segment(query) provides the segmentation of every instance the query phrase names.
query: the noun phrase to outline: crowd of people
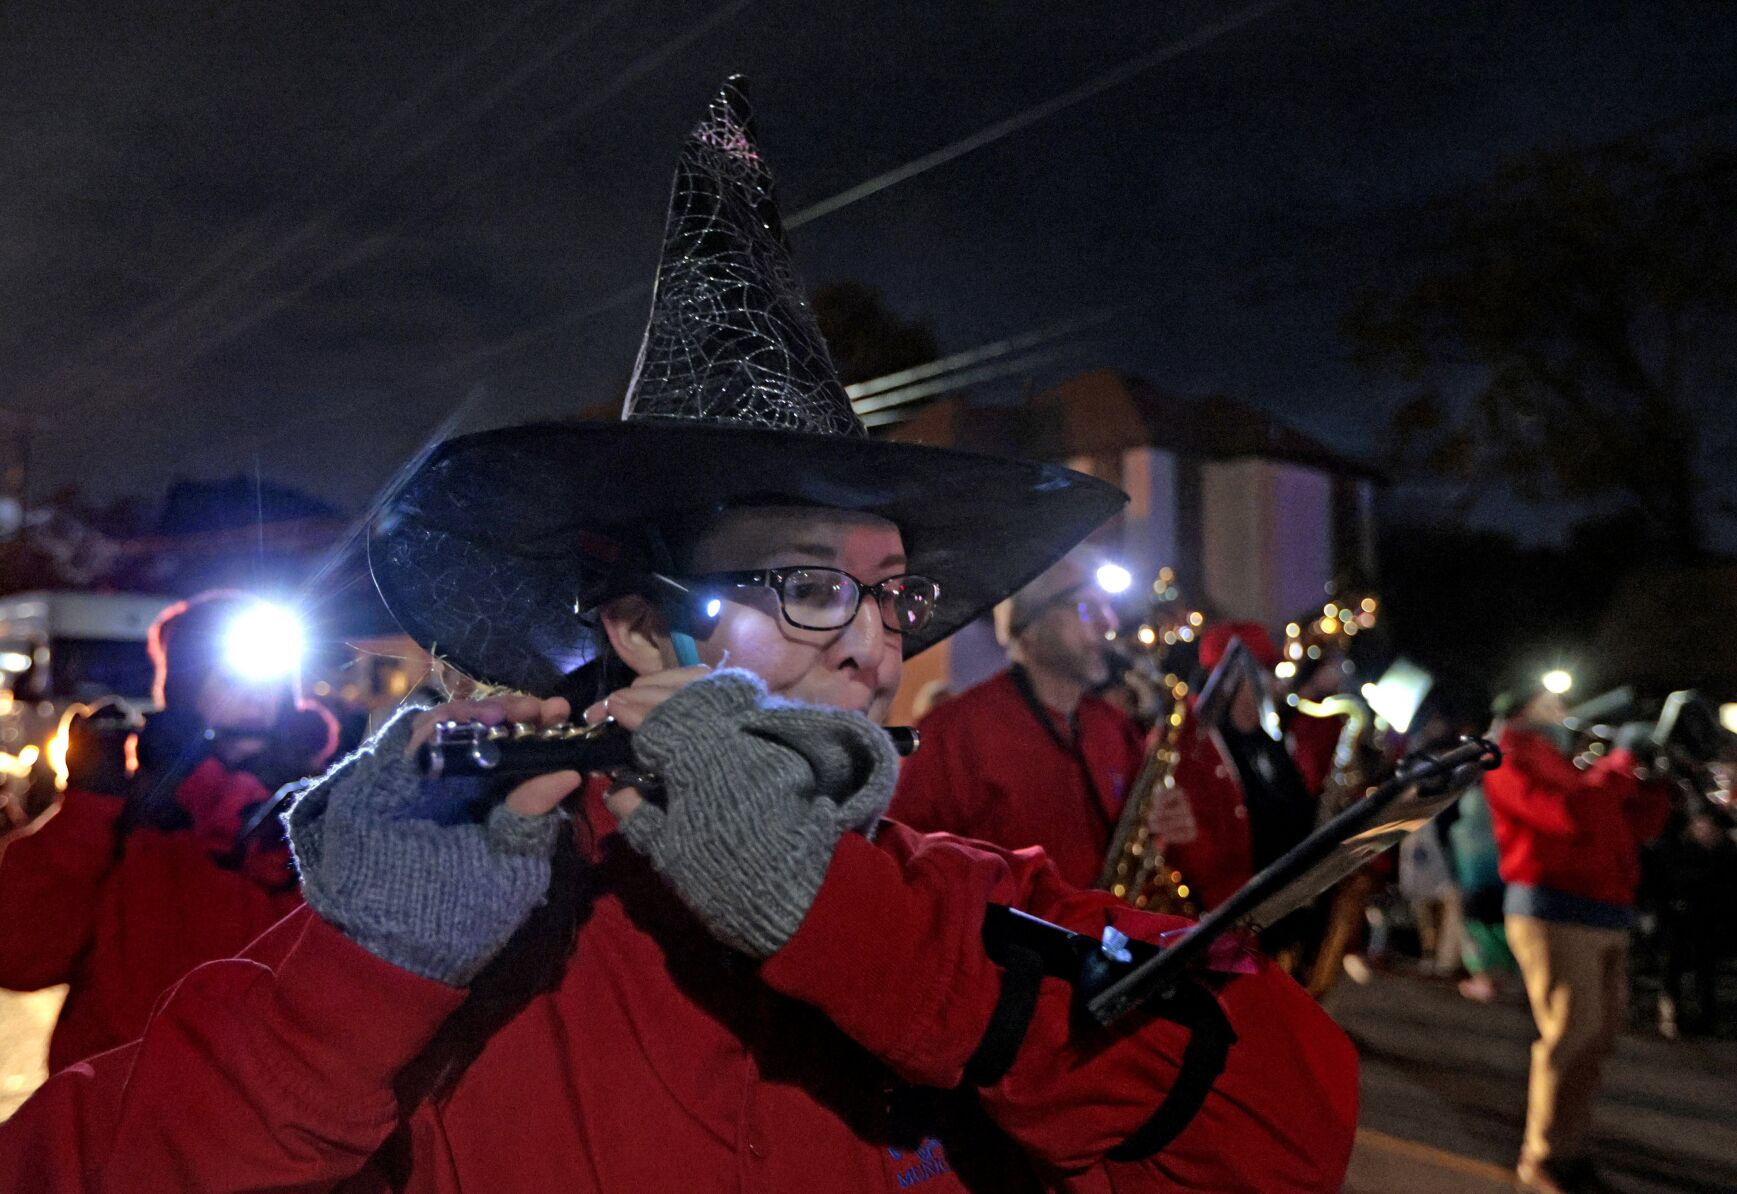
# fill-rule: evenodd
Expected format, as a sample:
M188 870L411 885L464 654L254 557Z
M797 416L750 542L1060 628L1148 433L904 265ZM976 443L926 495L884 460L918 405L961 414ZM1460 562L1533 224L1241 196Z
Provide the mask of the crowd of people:
M1357 873L1106 1030L1079 1013L1088 980L1041 946L992 947L985 926L1009 909L1045 941L1160 942L1230 896L1378 778L1370 769L1473 728L1428 718L1402 743L1322 700L1342 683L1341 657L1316 651L1300 676L1260 624L1222 620L1193 631L1194 665L1145 724L1118 690L1117 611L1081 541L1121 506L1118 490L1067 469L868 439L852 411L796 282L742 91L728 83L683 148L645 343L620 423L526 426L452 440L419 464L372 539L376 581L405 630L475 684L461 699L408 707L329 771L337 729L283 674L262 680L227 666L220 629L250 598L214 593L169 610L152 633L160 709L140 724L93 715L78 727L56 813L6 841L0 863L0 986L69 985L46 1084L0 1132L0 1185L16 1189L573 1190L1338 1190L1349 1162L1358 1100L1356 1054L1317 1000L1346 965L1393 946L1369 872ZM1624 1021L1630 932L1645 843L1658 841L1673 1010L1692 971L1698 1016L1716 1016L1718 948L1690 914L1729 873L1730 833L1702 808L1676 828L1669 792L1637 730L1582 769L1556 738L1567 711L1552 692L1511 695L1491 728L1506 761L1409 849L1400 869L1442 973L1464 960L1468 997L1490 998L1511 958L1539 1022L1519 1178L1531 1190L1594 1189L1587 1130L1601 1063ZM511 783L424 775L415 751L446 720L545 729L577 720L631 732L633 765L599 777L564 768ZM994 617L1009 666L922 717L920 750L901 764L883 728L906 659L983 616ZM1137 892L1107 883L1122 848L1163 863Z
M1518 1180L1538 1191L1602 1189L1588 1140L1603 1061L1627 1024L1630 986L1644 979L1630 963L1630 942L1639 932L1658 970L1657 1028L1665 1037L1719 1031L1719 969L1731 955L1737 901L1737 838L1722 794L1674 781L1654 723L1636 720L1598 736L1574 725L1565 699L1540 681L1502 693L1484 717L1449 699L1426 695L1403 732L1375 717L1373 740L1329 701L1353 672L1342 649L1316 652L1307 670L1287 669L1264 626L1224 620L1206 625L1179 666L1189 673L1174 753L1166 757L1155 740L1167 719L1162 705L1140 714L1102 698L1116 686L1118 611L1094 580L1098 557L1078 549L1002 607L1008 669L938 704L919 724L926 750L903 770L891 814L921 828L1044 848L1081 885L1098 878L1126 800L1146 800L1142 843L1187 882L1191 911L1212 909L1339 809L1350 766L1363 787L1402 755L1481 733L1500 745L1504 763L1406 840L1395 858L1377 861L1262 935L1263 946L1321 997L1343 972L1368 983L1375 968L1398 967L1455 981L1467 1000L1524 1000L1537 1027ZM1232 698L1206 709L1232 642L1254 663ZM1138 791L1134 779L1156 757L1166 765Z

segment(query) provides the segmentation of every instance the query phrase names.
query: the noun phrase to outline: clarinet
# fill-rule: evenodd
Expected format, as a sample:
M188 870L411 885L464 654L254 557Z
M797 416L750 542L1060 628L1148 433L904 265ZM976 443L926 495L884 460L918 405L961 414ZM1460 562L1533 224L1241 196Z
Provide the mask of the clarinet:
M606 772L632 767L631 733L609 719L594 725L565 723L543 728L524 723L492 725L478 722L438 722L429 740L417 750L417 763L422 774L430 779L527 777L559 771ZM909 756L919 747L919 734L913 727L884 727L900 756Z

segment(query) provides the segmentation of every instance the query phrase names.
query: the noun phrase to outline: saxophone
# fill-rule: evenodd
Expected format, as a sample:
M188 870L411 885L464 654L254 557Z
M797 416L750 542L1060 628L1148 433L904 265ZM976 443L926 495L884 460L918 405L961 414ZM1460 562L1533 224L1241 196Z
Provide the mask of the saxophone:
M1379 884L1367 866L1353 872L1320 897L1321 919L1309 947L1292 960L1291 974L1319 1002L1336 986L1346 957L1357 940L1368 904ZM1388 769L1373 740L1374 720L1371 710L1362 701L1346 696L1332 696L1321 702L1301 702L1304 712L1319 716L1345 715L1347 721L1336 743L1332 766L1318 801L1317 825L1326 822L1369 793Z
M1304 713L1320 717L1345 716L1346 722L1336 742L1331 768L1318 799L1317 824L1323 824L1366 795L1381 777L1372 774L1371 763L1380 757L1371 740L1373 727L1371 711L1363 701L1345 695L1336 695L1319 702L1300 701L1298 706Z
M1290 949L1281 960L1312 997L1320 1000L1334 987L1362 927L1365 910L1378 884L1366 867L1346 877L1318 899L1319 920L1307 938ZM1317 717L1345 716L1346 722L1335 744L1331 767L1317 802L1317 825L1323 824L1366 795L1389 770L1375 742L1376 725L1372 710L1358 697L1336 694L1314 703L1294 693L1288 699L1293 708ZM1334 652L1349 654L1356 635L1376 629L1381 603L1375 592L1354 577L1343 577L1328 585L1328 600L1312 618L1289 623L1277 677L1293 683L1299 672Z
M1174 775L1180 756L1180 740L1187 713L1188 684L1173 674L1165 674L1164 681L1170 702L1152 747L1128 795L1106 856L1097 886L1136 908L1194 918L1199 910L1190 898L1190 889L1180 872L1168 866L1146 830L1147 821L1158 800L1174 787Z

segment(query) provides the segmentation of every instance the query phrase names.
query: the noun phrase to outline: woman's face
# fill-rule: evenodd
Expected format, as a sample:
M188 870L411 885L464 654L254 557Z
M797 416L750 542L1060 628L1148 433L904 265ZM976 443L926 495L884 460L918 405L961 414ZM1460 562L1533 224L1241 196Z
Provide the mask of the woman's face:
M865 598L852 621L841 629L818 631L794 627L781 614L777 596L768 588L726 589L715 630L697 645L703 663L744 668L762 677L772 694L860 712L882 721L897 690L902 671L903 645L901 633L885 628L876 600ZM874 516L814 508L766 507L727 511L694 547L684 572L690 575L812 565L841 569L868 585L908 571L902 536L895 524Z

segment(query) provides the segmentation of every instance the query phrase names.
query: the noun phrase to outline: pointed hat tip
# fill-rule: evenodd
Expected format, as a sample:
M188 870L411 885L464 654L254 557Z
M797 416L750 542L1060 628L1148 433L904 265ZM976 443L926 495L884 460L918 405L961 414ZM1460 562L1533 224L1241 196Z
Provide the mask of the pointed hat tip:
M751 87L747 77L740 74L731 74L720 85L711 105L713 119L723 119L751 132L753 125L753 113L751 101Z
M757 147L757 136L749 94L748 80L743 75L731 75L724 80L710 102L705 116L690 134L694 142L731 155L739 159L752 171L764 171Z

